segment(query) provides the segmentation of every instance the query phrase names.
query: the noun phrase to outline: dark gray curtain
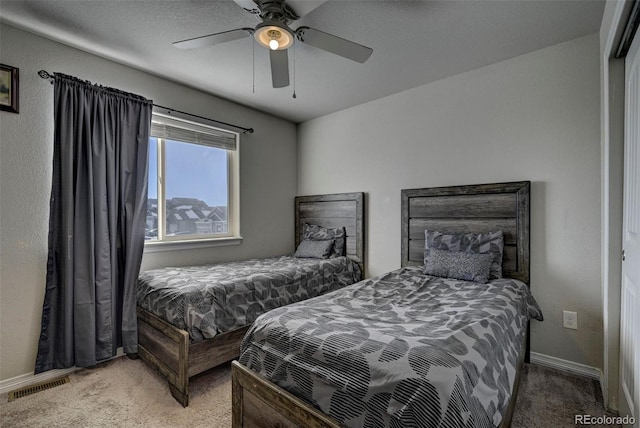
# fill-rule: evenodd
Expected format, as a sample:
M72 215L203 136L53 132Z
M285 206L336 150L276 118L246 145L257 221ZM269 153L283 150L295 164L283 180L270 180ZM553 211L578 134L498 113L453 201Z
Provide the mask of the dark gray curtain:
M35 373L61 368L91 366L114 355L120 345L126 353L137 353L137 329L135 288L143 252L147 194L148 144L152 107L151 101L139 96L96 85L57 73L54 80L54 109L55 119L53 177L50 205L49 236L46 288Z

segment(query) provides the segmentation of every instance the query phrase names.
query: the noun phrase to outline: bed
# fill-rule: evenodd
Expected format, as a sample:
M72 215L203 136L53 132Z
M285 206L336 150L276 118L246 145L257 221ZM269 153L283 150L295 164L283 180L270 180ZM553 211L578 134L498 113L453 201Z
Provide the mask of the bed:
M189 404L189 378L216 366L238 357L240 343L251 322L260 314L274 308L328 292L360 280L364 267L364 193L343 193L295 197L295 245L298 250L310 227L344 231L344 256L319 259L284 256L194 267L165 268L141 273L137 292L138 340L138 355L167 379L172 396L185 407Z
M402 190L402 268L316 298L275 310L258 318L243 340L240 359L232 364L233 427L328 427L509 426L519 383L520 366L528 355L528 324L530 317L542 319L542 314L529 291L529 182ZM503 247L502 279L478 282L424 275L422 265L426 259L424 239L433 240L434 230L461 233L489 234L499 229ZM487 275L494 253L482 255ZM438 254L432 243L427 267Z

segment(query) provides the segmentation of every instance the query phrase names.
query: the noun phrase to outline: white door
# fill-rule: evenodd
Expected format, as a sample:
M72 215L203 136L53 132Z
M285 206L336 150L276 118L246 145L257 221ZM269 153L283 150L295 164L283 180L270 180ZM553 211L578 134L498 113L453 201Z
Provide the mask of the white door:
M639 427L640 411L640 313L640 252L640 82L640 36L636 35L625 60L625 132L623 214L623 251L621 297L621 323L620 360L622 400L621 410L628 406L629 414L635 418L635 427Z

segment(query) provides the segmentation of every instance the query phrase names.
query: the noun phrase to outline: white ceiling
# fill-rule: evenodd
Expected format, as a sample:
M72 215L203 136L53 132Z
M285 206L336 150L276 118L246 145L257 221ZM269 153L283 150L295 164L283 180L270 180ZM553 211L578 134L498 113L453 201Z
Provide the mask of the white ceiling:
M99 55L296 122L304 121L382 97L598 31L604 7L602 0L562 0L372 1L327 1L290 26L294 28L305 25L372 47L374 52L367 62L360 64L301 43L289 54L291 87L272 89L268 52L247 38L192 51L183 51L172 46L171 42L242 27L254 27L259 21L232 1L195 0L0 0L0 17L5 22ZM255 55L255 91L253 80L252 55ZM297 99L292 97L294 80Z

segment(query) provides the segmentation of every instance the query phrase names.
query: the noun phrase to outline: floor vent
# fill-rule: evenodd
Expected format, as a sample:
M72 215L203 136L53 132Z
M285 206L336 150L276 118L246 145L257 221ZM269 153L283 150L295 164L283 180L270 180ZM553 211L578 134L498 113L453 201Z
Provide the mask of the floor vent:
M8 393L8 401L10 402L16 399L24 397L32 394L59 386L70 382L68 375L63 377L47 381L32 385L16 390L12 391Z

